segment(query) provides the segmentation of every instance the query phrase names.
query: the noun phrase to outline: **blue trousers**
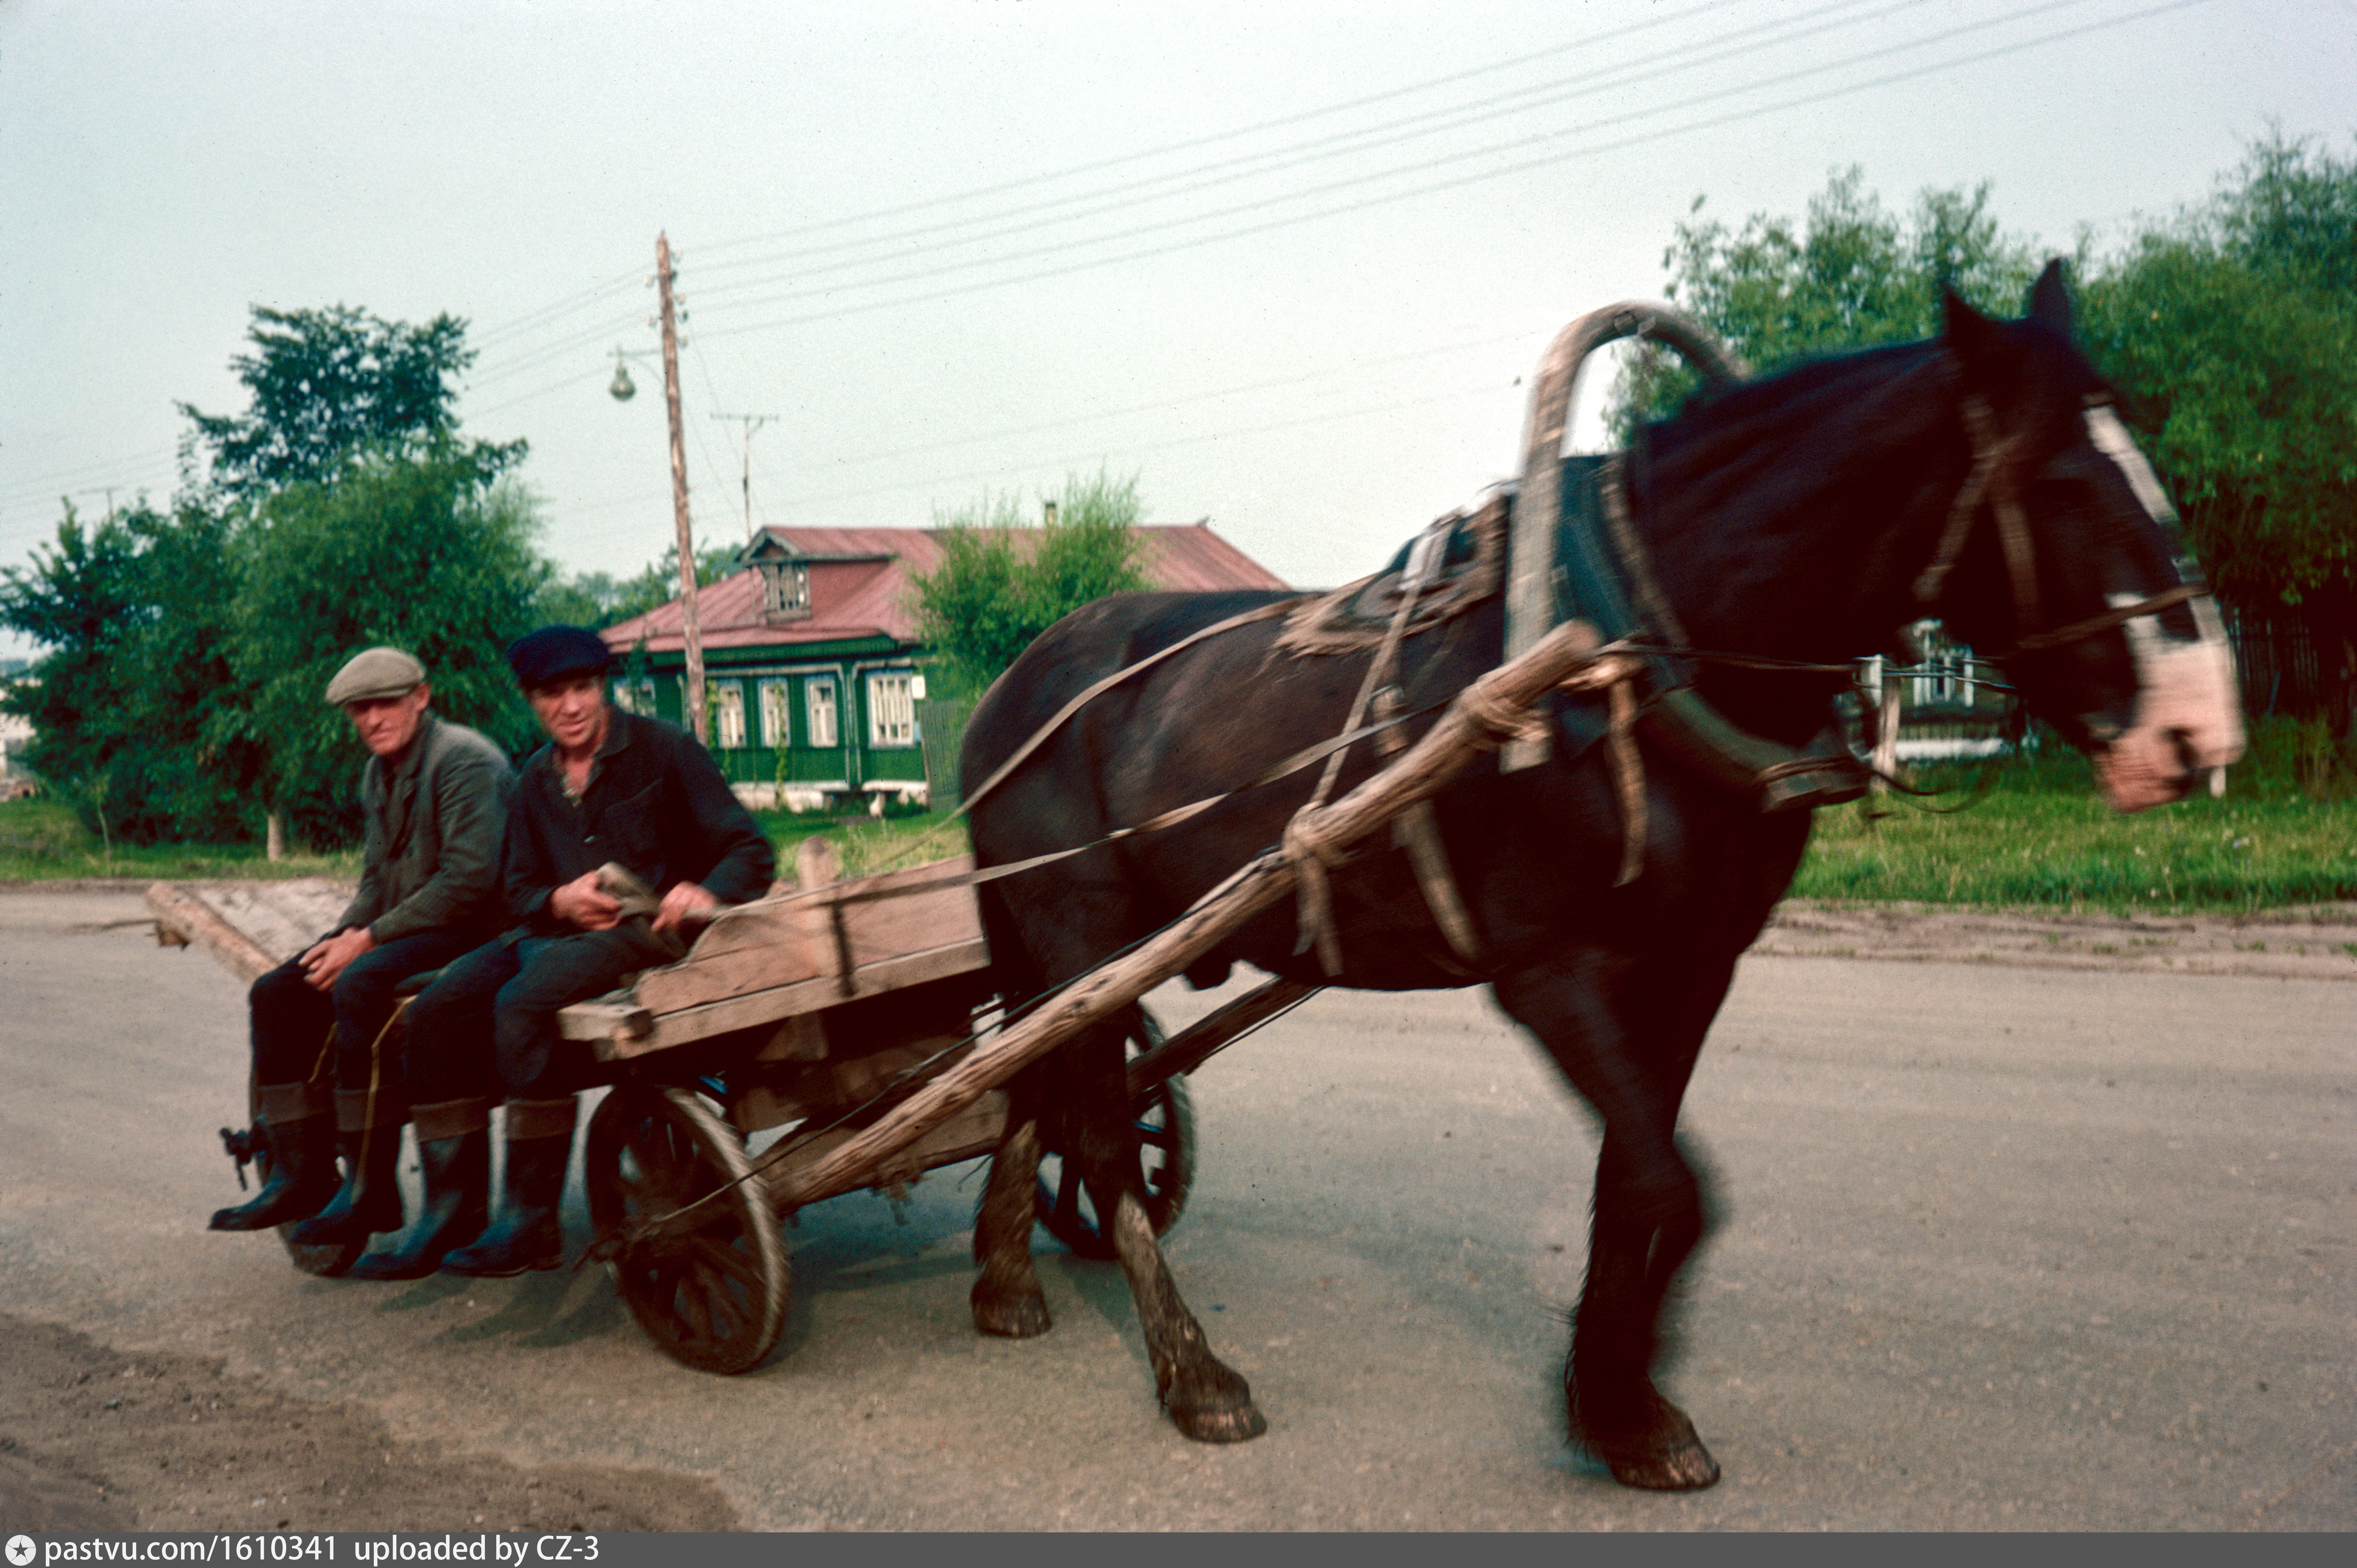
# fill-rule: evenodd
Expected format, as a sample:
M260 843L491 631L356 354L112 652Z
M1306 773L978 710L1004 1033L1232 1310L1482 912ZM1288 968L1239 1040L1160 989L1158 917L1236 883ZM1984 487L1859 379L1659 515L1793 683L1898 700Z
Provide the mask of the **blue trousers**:
M440 979L413 1002L408 1017L407 1078L413 1104L476 1098L554 1099L587 1086L593 1056L586 1043L561 1041L555 1015L564 1006L606 993L632 973L673 961L676 954L651 933L645 918L635 918L607 931L495 940L447 966Z
M396 987L408 977L441 967L475 946L475 934L436 930L396 939L374 949L347 966L327 993L317 990L306 980L299 957L260 977L250 990L250 1032L257 1082L267 1084L310 1082L326 1077L331 1061L336 1085L351 1091L368 1088L374 1048L394 1010Z

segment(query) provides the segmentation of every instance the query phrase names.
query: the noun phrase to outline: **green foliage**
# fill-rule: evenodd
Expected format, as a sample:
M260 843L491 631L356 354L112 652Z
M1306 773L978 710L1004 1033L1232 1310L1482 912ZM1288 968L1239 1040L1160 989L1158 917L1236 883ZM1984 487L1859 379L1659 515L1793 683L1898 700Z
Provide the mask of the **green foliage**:
M2343 739L2351 733L2352 686L2357 686L2357 161L2276 135L2255 145L2208 204L2139 237L2084 285L2081 336L2097 364L2124 391L2124 415L2174 489L2194 548L2222 598L2248 617L2307 625L2326 661L2324 716Z
M1862 170L1856 166L1834 173L1824 189L1811 199L1804 221L1755 213L1737 231L1702 213L1701 197L1664 252L1668 296L1764 374L1809 357L1932 337L1939 328L1943 285L1952 285L1969 297L2017 306L2038 271L2038 253L2024 242L2002 236L1988 205L1989 188L1924 190L1903 219L1862 188ZM1633 355L1614 396L1611 423L1623 436L1636 420L1660 418L1692 392L1695 381L1674 353L1645 345Z
M265 860L258 845L175 843L151 845L108 844L80 821L71 804L56 798L32 798L0 803L0 882L49 881L110 875L148 883L157 879L272 878L322 876L349 881L359 874L358 854L291 854L275 863Z
M1117 481L1102 470L1094 477L1071 476L1057 498L1054 524L1030 527L1016 495L987 496L953 511L934 514L943 554L934 570L912 581L920 635L944 660L952 683L978 692L1017 659L1041 632L1073 610L1103 596L1148 587L1141 562L1142 542L1135 529L1144 514L1136 474Z
M233 358L231 365L251 394L251 407L242 415L209 415L184 403L179 406L193 426L188 444L205 450L214 488L231 500L251 499L290 484L324 481L355 454L365 450L412 451L451 442L457 430L455 380L475 357L464 345L465 323L444 314L421 326L393 323L341 305L324 309L285 312L256 306L248 336L255 349ZM503 467L522 456L522 443L483 448L486 462Z
M461 325L445 317L415 328L340 307L322 312L255 311L254 351L233 361L254 398L246 414L219 418L187 410L211 460L209 482L188 485L167 514L143 503L90 528L68 507L53 545L34 551L31 566L0 571L0 619L42 645L30 682L7 699L37 726L28 765L60 788L102 840L234 843L258 835L266 808L286 809L298 832L324 843L350 842L358 828L356 782L364 756L344 718L320 702L327 679L354 650L378 641L405 645L428 664L438 711L520 746L533 730L504 670L503 644L533 626L554 574L531 547L534 514L522 490L499 481L523 447L463 441L454 425L452 377L468 360Z
M550 571L532 546L538 521L531 498L518 484L492 480L479 452L447 448L419 458L372 456L349 466L332 485L293 485L264 501L246 536L243 569L230 614L231 678L242 700L213 714L206 739L218 746L245 745L265 758L258 782L306 841L317 843L351 843L360 827L354 782L361 762L348 720L320 698L334 671L360 648L386 643L412 651L428 669L436 711L520 751L537 732L504 664L505 646L533 627Z
M2276 721L2257 726L2252 759L2232 770L2226 799L2196 798L2128 818L2114 813L2096 797L2084 758L2056 744L2004 767L1987 797L1962 811L1942 815L1898 805L1878 821L1853 808L1819 811L1810 849L1792 890L1796 897L1852 900L1900 899L1991 907L2092 908L2153 914L2233 911L2357 898L2357 846L2346 831L2346 807L2317 800L2301 780L2314 778L2315 726ZM1962 768L1926 775L1924 782L1964 784Z
M250 746L209 746L204 733L212 716L238 701L227 658L227 612L236 579L230 528L218 515L191 505L163 515L143 503L87 529L69 505L53 545L34 550L32 566L0 572L0 622L27 634L46 649L32 667L33 680L12 692L6 705L31 720L37 733L25 760L35 772L68 787L93 832L100 827L91 803L103 796L108 833L138 843L174 833L233 840L248 830L242 796L253 779L256 758Z

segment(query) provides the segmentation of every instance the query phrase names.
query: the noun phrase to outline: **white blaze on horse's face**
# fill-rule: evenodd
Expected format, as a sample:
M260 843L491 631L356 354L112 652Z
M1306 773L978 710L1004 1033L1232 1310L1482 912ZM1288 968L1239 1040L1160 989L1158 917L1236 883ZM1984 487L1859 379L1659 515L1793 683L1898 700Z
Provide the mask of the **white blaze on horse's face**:
M2196 777L2208 772L2213 780L2243 754L2244 739L2232 650L2213 601L2201 596L2190 604L2199 633L2190 641L2165 628L2160 614L2134 617L2123 628L2136 669L2138 690L2134 721L2092 758L2099 785L2111 807L2126 813L2180 799ZM2086 410L2085 419L2092 443L2115 465L2157 526L2174 536L2175 514L2157 477L2112 409L2100 405ZM2115 608L2136 603L2144 595L2115 591L2107 599ZM2180 578L2190 577L2185 562L2179 562Z

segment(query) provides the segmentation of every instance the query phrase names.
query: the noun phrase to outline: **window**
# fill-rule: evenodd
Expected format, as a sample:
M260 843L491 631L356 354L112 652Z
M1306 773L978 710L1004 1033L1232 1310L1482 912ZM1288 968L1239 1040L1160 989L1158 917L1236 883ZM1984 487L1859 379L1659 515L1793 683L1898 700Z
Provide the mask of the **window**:
M655 684L651 679L632 680L619 678L614 682L613 694L616 706L626 712L651 716L656 713Z
M803 561L762 562L759 565L763 589L763 614L770 622L807 618L811 614L809 567Z
M912 673L905 671L870 675L866 680L869 745L880 747L909 746L916 744Z
M836 682L830 675L811 678L806 683L805 694L807 714L808 744L814 748L833 747L838 744Z
M743 682L739 681L707 682L711 725L716 746L723 749L742 749L746 744L746 721Z
M782 749L791 746L790 693L789 682L783 680L762 680L758 687L761 728L761 743L768 747Z

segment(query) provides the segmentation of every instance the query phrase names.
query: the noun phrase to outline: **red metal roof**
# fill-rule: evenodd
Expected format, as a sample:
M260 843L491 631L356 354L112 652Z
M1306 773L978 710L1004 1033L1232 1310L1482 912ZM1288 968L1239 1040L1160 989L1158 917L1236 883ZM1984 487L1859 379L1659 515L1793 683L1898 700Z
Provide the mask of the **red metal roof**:
M917 640L909 578L932 570L941 559L938 537L931 529L773 527L762 532L810 557L811 617L772 625L762 618L759 574L749 568L700 587L696 598L702 645L712 649L835 641L882 635L908 644ZM1243 588L1284 590L1287 585L1200 522L1184 525L1143 525L1143 570L1156 587L1196 592ZM600 633L619 653L644 642L651 652L683 647L682 600L674 600ZM1025 529L1017 537L1036 536L1037 531Z

